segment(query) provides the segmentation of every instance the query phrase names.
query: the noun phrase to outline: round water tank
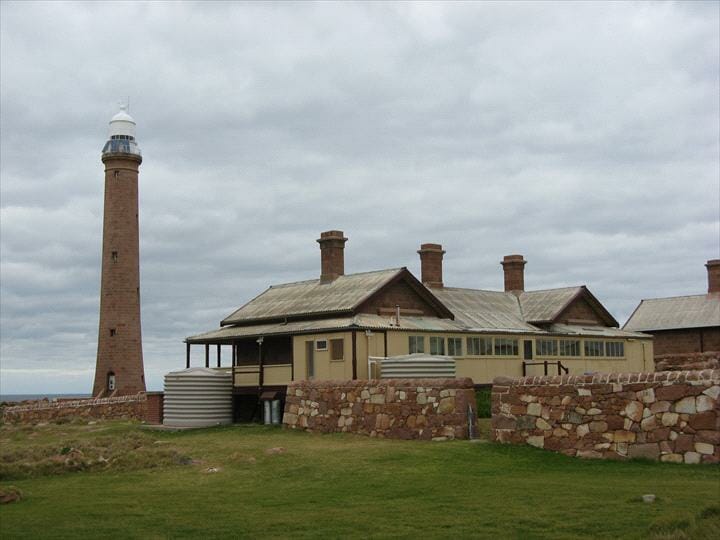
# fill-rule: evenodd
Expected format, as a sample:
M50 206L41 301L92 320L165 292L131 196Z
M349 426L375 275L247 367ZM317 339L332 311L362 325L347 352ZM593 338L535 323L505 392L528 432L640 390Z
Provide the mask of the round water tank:
M198 367L168 373L165 377L164 386L164 412L163 425L178 427L201 427L232 423L233 418L232 403L232 373L228 370L219 370Z

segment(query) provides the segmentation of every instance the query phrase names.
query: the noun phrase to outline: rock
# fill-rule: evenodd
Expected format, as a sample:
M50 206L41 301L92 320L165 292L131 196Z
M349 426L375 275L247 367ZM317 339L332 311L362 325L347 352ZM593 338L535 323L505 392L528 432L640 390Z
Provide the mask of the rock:
M13 486L6 487L0 488L0 504L8 504L18 502L23 499L22 493L19 489Z
M717 417L715 411L706 411L694 415L690 417L689 426L696 430L718 430L717 421Z
M553 431L553 437L567 437L568 433L569 432L565 429L561 428L555 428Z
M578 395L581 396L591 396L592 394L591 390L582 388L578 388Z
M210 467L206 469L203 471L206 473L212 474L210 473L215 473L219 472L220 469L216 467Z
M542 411L542 406L538 403L529 403L527 407L527 414L529 415L536 416L540 416Z
M577 435L580 439L588 434L590 430L588 424L582 424L577 426Z
M431 440L435 442L441 442L449 440L446 438L448 437L440 436L438 437L433 437Z
M708 396L716 400L720 398L720 386L716 385L715 385L703 391L703 394Z
M385 394L381 394L377 394L371 395L370 402L373 404L384 404L385 402ZM425 394L422 395L425 396ZM417 402L420 403L420 401Z
M712 455L714 452L714 447L712 444L700 442L695 442L694 446L697 453L702 454Z
M444 414L451 413L455 411L455 399L451 397L445 397L440 400L438 411L440 414Z
M696 401L695 397L687 397L682 399L676 403L674 408L676 413L685 413L692 414L696 413Z
M686 452L684 455L684 462L687 464L696 464L700 463L701 457L702 456L698 453L694 452Z
M597 415L602 414L602 411L600 409L596 408L592 408L587 411L587 414L593 416Z
M418 393L416 398L416 402L419 404L427 404L427 394L423 393Z
M643 407L642 403L635 401L630 401L624 409L625 416L634 421L637 422L642 421Z
M628 447L628 453L629 457L634 458L643 458L655 460L659 459L659 445L656 443L647 443L643 444L636 444Z
M686 391L684 385L679 385L669 384L671 385L659 387L655 389L655 396L657 401L664 400L673 402L681 398L686 395Z
M651 388L637 392L638 399L644 403L648 404L653 403L656 401L654 390Z
M679 463L683 463L683 454L671 453L670 454L662 455L660 459L663 462Z
M708 396L704 395L700 395L696 397L696 409L698 413L707 411L711 411L715 409L717 404L716 400Z
M650 417L643 419L641 423L641 429L644 431L650 431L654 430L657 426L656 416L650 416Z
M590 422L588 427L591 432L603 432L607 431L608 425L606 422L602 421L592 421L594 422Z
M653 494L645 494L647 495L643 495L642 498L643 502L647 503L651 503L655 502L656 498L657 497Z
M537 418L536 425L537 428L543 430L550 430L551 426L547 421L542 418Z
M671 403L667 401L657 401L650 406L650 412L653 414L669 411L671 406Z
M582 423L582 416L579 414L573 411L568 411L565 416L565 420L569 423L574 424L578 424Z
M540 448L544 448L544 437L542 436L529 436L526 440L527 444Z
M667 426L673 426L677 423L679 416L677 413L666 412L662 414L661 421L662 425Z
M274 447L265 450L265 454L269 455L273 455L285 453L286 451L287 450L283 447Z
M577 457L587 459L600 459L602 458L602 454L600 452L593 450L579 450L576 455Z

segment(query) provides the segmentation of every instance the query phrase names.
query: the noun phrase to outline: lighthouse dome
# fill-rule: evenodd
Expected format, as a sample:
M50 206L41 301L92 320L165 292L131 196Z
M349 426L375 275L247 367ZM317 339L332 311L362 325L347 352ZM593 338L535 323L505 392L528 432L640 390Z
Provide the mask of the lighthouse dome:
M102 153L104 157L114 154L131 154L137 156L140 160L141 152L135 139L135 130L136 124L133 118L127 112L127 106L121 106L119 112L113 116L109 123L109 138L104 147Z
M135 130L136 124L134 120L127 112L125 106L121 106L121 110L111 118L109 125L109 133L110 137L121 135L133 137L135 136Z

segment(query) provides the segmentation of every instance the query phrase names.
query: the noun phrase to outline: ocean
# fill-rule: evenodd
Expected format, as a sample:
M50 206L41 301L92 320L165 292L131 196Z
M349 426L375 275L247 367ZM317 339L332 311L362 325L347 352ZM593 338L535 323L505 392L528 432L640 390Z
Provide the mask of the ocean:
M29 400L37 400L46 398L50 400L58 398L78 398L78 399L91 397L91 394L73 394L69 393L67 394L6 394L0 395L0 402L15 402Z

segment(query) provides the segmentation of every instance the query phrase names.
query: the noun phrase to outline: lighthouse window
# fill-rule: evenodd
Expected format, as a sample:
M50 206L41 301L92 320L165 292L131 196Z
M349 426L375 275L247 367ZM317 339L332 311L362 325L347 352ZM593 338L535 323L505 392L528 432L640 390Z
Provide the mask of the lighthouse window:
M114 171L114 177L115 179L119 179L120 173L120 171L116 171L118 170Z
M117 262L118 260L118 253L117 251L113 251L111 255L112 259L112 262Z
M110 336L112 337L116 335L116 330L115 328L111 328L110 331Z

